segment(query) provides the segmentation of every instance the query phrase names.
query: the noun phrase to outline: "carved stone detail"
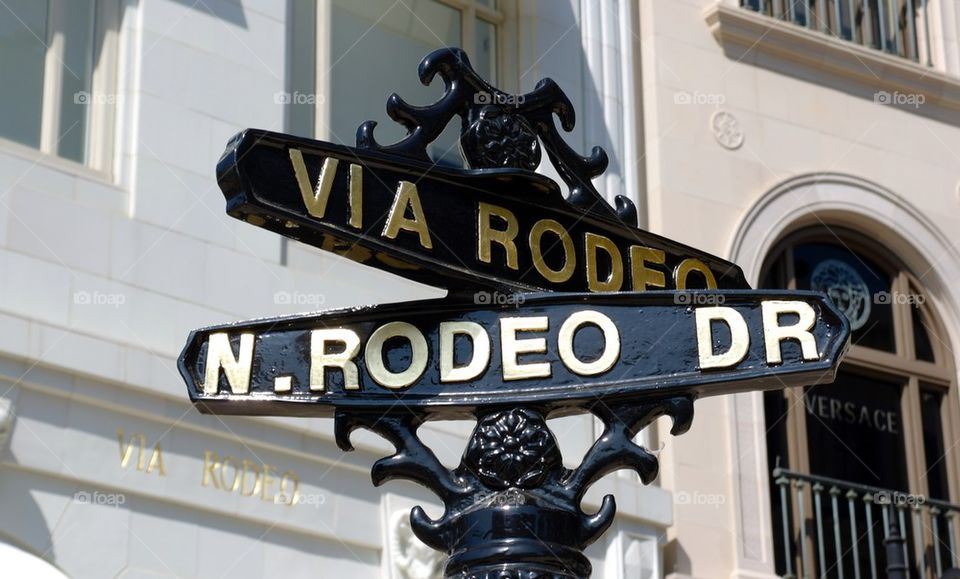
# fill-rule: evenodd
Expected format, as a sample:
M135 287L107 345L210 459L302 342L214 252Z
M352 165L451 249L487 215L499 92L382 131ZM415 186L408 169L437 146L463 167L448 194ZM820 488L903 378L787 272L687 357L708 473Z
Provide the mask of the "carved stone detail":
M389 521L389 546L394 576L403 579L436 579L442 576L444 557L441 553L428 547L415 536L411 528L409 514L404 511L397 511L391 514Z

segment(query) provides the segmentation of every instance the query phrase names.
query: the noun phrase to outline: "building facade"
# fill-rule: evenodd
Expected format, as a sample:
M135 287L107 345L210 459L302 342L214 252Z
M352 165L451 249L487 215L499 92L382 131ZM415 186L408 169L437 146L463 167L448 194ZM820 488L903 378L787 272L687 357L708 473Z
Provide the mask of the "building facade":
M825 290L850 318L854 342L835 386L702 399L690 432L673 439L665 422L640 433L644 443L660 450L661 474L655 484L643 487L634 473L609 474L585 499L584 509L595 509L604 493L617 495L618 521L589 552L596 577L692 577L866 576L886 563L878 551L896 521L915 576L933 577L957 562L953 505L960 503L960 414L954 345L960 342L960 251L950 232L960 224L960 4L953 0L118 0L3 0L0 17L0 344L0 564L24 577L436 577L438 559L412 537L404 515L417 503L437 515L437 499L407 482L372 487L368 467L391 449L372 435L357 434L352 454L335 448L332 420L201 416L189 403L175 361L190 330L204 325L327 308L437 297L444 293L293 242L225 216L214 165L230 137L248 126L351 144L360 122L376 119L381 143L404 134L383 112L392 91L414 105L433 101L442 89L417 83L416 67L423 55L444 44L464 47L478 71L506 92L527 93L545 76L555 79L576 107L578 125L565 138L579 152L603 145L612 161L595 185L609 199L626 194L637 203L642 227L741 264L753 286ZM598 432L592 418L570 416L553 424L567 465L576 465ZM456 465L472 425L452 421L425 426L425 438L447 465ZM460 164L452 128L429 151L437 163Z

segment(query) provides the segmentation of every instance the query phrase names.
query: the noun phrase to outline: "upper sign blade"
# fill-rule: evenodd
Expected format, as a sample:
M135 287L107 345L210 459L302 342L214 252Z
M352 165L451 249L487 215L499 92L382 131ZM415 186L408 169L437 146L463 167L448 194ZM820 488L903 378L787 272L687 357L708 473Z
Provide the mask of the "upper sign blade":
M376 151L347 147L270 132L250 129L234 137L218 165L218 178L230 215L308 244L417 281L446 288L485 288L505 290L586 292L661 289L750 289L740 268L733 263L618 221L614 212L586 211L565 201L556 182L534 172L516 169L465 170L440 166Z

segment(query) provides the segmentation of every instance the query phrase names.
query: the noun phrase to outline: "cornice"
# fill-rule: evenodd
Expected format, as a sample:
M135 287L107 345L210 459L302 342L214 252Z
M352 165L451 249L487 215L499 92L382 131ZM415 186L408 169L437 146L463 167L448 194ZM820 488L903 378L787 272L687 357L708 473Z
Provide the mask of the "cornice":
M757 61L765 56L780 61L786 66L801 67L798 72L823 73L859 84L863 89L925 95L925 106L938 105L945 108L960 110L960 79L900 57L869 48L745 9L719 2L705 10L704 17L713 35L724 48L738 48L743 51L738 59L747 62Z

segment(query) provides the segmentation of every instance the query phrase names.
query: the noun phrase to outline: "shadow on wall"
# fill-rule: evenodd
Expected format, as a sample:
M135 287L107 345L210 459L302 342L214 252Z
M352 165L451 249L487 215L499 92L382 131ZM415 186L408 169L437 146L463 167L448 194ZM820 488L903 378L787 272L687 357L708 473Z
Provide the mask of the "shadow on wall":
M692 566L689 556L677 538L673 538L664 545L664 574L668 575L673 573L677 573L681 575L688 575L692 573Z
M197 11L208 14L220 20L245 28L247 27L247 22L241 2L241 0L167 0Z
M614 139L604 119L603 82L600 69L591 73L586 53L588 42L599 42L600 39L585 39L581 3L576 0L550 2L538 2L536 10L536 29L529 59L532 65L518 69L520 92L530 92L542 78L553 78L569 98L577 115L575 128L569 133L561 132L565 141L581 155L588 155L594 146L602 146L609 158L609 164L605 174L593 181L601 195L607 196L604 175L623 179L623 158L614 143L623 143L623 138ZM545 156L538 170L557 180L557 176ZM614 9L605 4L602 9L598 6L597 12ZM603 48L604 54L609 54L610 48L605 44ZM619 191L633 197L637 192ZM602 18L599 13L592 18Z
M28 567L31 573L46 566L56 566L56 547L53 532L47 525L46 518L36 501L35 495L68 495L73 485L25 473L15 473L0 467L0 479L3 483L0 487L0 504L4 505L4 516L0 522L0 565L6 573ZM5 462L10 460L8 450L4 450L2 458ZM39 577L57 577L52 571ZM10 576L38 576L14 574ZM63 500L70 500L68 496ZM35 558L40 561L31 561Z

